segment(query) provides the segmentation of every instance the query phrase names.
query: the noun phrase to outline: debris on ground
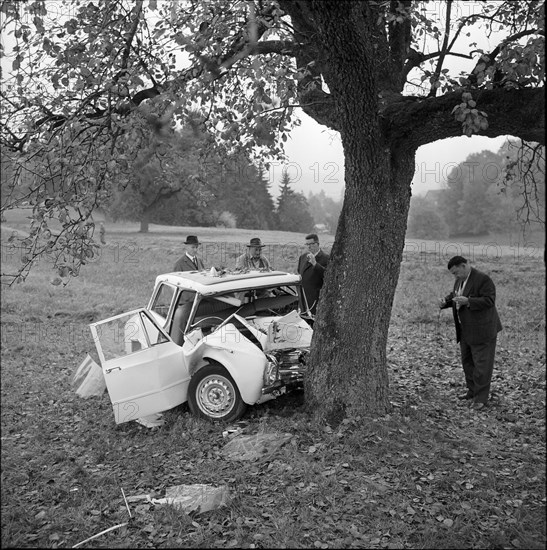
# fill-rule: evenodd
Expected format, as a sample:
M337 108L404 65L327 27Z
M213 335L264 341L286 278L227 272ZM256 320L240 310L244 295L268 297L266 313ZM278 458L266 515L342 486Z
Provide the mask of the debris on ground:
M239 421L233 425L226 428L222 433L223 438L230 440L237 436L242 434L249 425L249 423L245 421Z
M200 513L216 509L229 503L230 499L229 491L227 486L216 487L204 484L196 484L192 485L180 485L168 487L166 491L165 498L151 499L152 504L157 505L171 505L178 509L187 513L194 511Z
M222 454L227 460L249 461L253 461L266 458L272 455L285 444L292 439L292 434L281 434L275 432L271 433L266 433L250 435L238 435L229 441L222 450Z
M74 373L71 379L71 385L78 396L85 398L96 396L98 397L102 395L106 389L106 385L102 368L87 354L85 358Z
M156 413L141 417L134 421L145 427L150 428L160 427L164 425L165 421L163 417L162 413Z

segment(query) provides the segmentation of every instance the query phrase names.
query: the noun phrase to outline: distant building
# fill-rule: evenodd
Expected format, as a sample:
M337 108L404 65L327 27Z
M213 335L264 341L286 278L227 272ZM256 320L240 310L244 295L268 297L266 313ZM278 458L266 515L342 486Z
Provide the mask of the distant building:
M320 234L325 234L329 233L329 231L326 225L327 224L316 224L315 223L314 228L315 233Z

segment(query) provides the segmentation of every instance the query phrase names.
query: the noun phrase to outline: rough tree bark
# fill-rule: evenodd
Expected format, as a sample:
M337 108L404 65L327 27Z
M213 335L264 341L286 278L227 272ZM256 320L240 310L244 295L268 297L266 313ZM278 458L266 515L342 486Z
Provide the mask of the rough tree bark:
M330 261L337 269L328 269L315 327L316 336L313 341L310 373L306 380L306 397L309 408L333 425L339 423L343 418L385 413L389 410L386 359L387 337L392 305L401 262L410 196L410 184L414 171L413 155L400 151L396 161L390 150L385 151L374 139L356 139L344 146L346 163L354 166L346 174L346 189L343 208Z
M319 308L312 350L310 370L306 380L306 395L308 406L318 418L337 425L344 417L388 412L389 407L386 359L387 337L392 304L399 274L410 198L410 185L414 172L414 151L401 148L394 149L383 134L379 111L378 82L381 71L375 42L363 38L363 30L373 36L378 32L372 13L365 10L348 10L347 5L330 3L326 6L314 4L311 15L315 23L319 42L323 53L323 73L334 104L345 157L345 192L344 203Z

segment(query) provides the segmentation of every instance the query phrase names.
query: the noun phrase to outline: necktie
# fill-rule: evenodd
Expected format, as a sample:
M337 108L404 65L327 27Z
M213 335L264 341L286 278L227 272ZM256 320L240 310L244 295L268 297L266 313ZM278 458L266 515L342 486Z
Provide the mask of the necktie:
M192 262L193 262L195 267L196 267L197 270L198 268L197 259L195 256L192 258Z
M465 281L462 281L459 286L458 290L456 292L456 296L462 296L463 294L463 288ZM460 319L459 312L461 306L456 306L456 310L458 318L458 319L461 323Z

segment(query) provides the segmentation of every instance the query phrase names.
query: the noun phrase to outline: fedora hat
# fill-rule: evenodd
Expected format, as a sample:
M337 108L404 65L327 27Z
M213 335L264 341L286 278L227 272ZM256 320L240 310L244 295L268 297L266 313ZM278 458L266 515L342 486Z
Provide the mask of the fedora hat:
M250 240L250 244L246 245L248 247L258 247L262 248L266 246L262 244L260 238L253 238Z
M197 236L192 235L188 235L184 244L189 245L198 245L200 244L198 240Z

